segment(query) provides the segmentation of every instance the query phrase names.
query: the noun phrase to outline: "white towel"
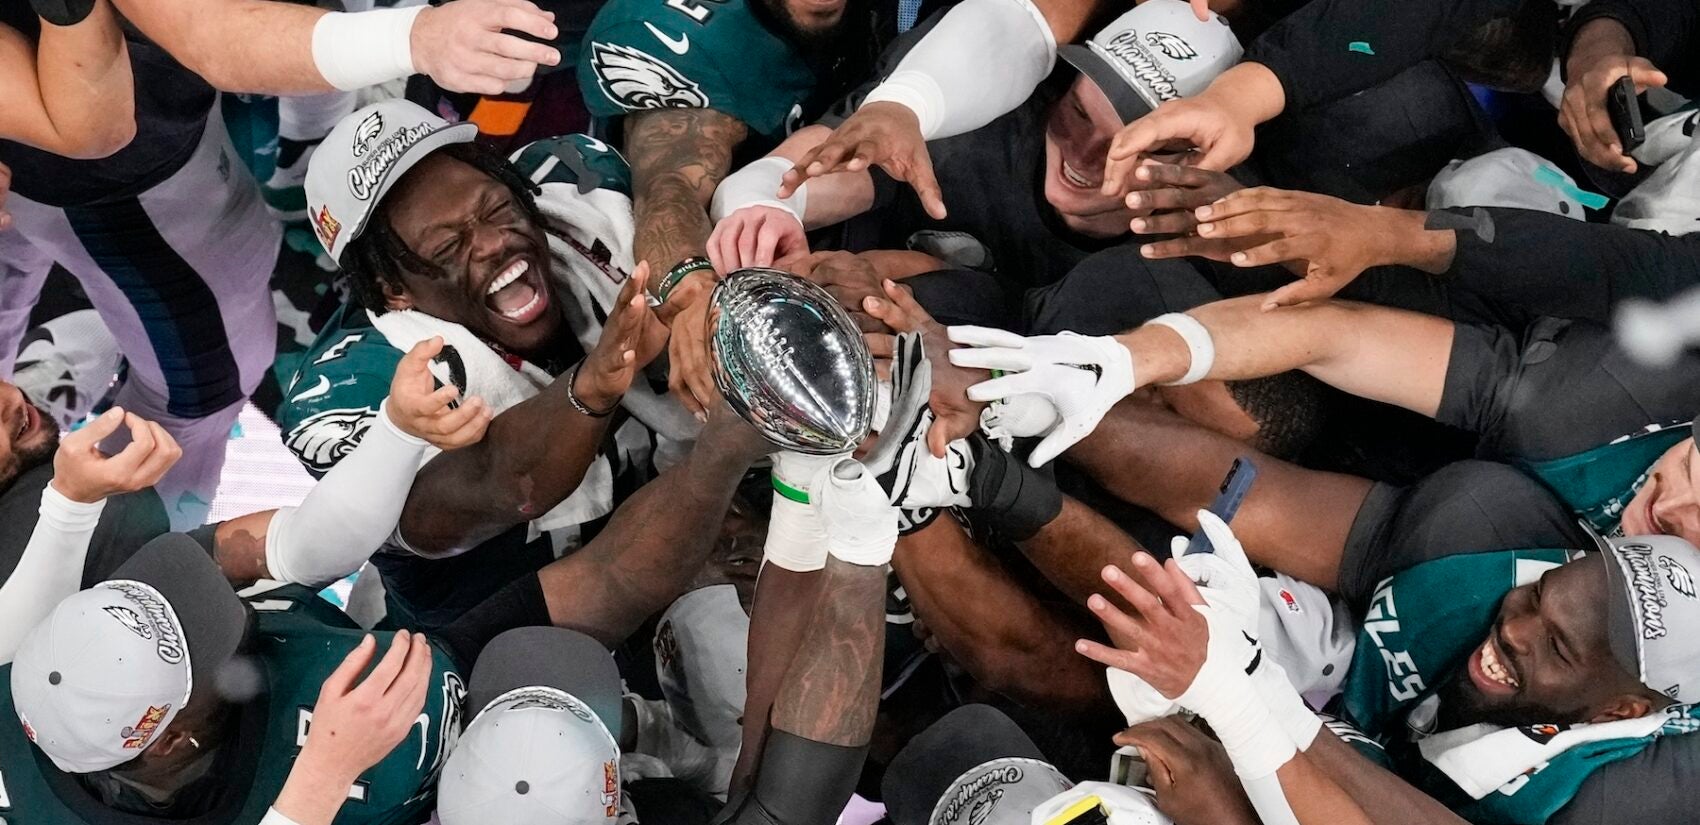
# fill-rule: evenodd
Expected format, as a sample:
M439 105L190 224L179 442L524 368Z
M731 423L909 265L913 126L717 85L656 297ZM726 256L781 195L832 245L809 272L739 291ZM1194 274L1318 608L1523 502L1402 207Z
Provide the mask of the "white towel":
M1419 747L1425 759L1443 772L1473 799L1480 799L1577 745L1595 741L1646 737L1659 730L1669 718L1663 711L1643 717L1596 724L1579 724L1556 730L1553 735L1536 738L1522 728L1504 728L1484 723L1435 734L1420 740Z

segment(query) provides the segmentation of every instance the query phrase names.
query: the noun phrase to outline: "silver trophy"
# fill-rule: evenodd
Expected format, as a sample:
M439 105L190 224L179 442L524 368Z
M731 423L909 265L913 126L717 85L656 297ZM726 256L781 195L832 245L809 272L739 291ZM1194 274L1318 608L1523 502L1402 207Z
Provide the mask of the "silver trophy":
M711 295L715 310L709 331L717 388L735 411L777 446L803 454L832 455L850 452L869 434L875 402L875 375L871 356L859 329L842 307L822 287L787 272L766 268L747 268L730 273Z

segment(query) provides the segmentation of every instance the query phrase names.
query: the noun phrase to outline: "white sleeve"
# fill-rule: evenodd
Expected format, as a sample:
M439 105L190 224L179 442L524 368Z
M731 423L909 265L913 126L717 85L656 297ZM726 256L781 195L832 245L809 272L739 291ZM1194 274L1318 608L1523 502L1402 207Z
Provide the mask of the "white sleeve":
M868 95L863 104L882 101L903 104L916 114L924 139L931 140L962 134L979 128L1020 105L1049 74L1056 59L1057 45L1049 24L1030 0L965 0L950 10L901 60L891 74Z
M427 442L401 432L387 415L387 399L359 445L318 482L299 507L279 509L269 524L266 548L266 566L273 579L316 587L326 585L357 570L395 531Z
M79 591L90 542L106 500L88 504L73 501L59 494L50 483L43 490L38 520L19 562L0 589L0 664L9 663L25 637L61 600Z

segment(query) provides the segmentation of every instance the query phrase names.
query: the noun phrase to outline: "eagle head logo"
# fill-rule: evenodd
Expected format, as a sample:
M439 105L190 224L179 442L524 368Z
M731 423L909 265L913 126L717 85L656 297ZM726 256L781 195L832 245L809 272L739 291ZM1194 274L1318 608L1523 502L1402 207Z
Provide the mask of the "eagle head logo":
M591 64L602 90L610 100L628 110L642 110L666 108L709 108L709 101L699 85L685 77L668 64L644 52L622 45L593 42Z
M968 821L970 825L984 825L997 804L1005 793L1003 788L994 788L987 794L976 801L970 811Z
M380 113L374 112L359 123L356 128L352 148L353 154L357 157L363 156L383 133L384 125L383 119Z
M1668 557L1660 556L1657 562L1673 589L1689 599L1697 599L1695 583L1689 571L1680 563Z
M1190 60L1199 56L1196 51L1187 41L1176 35L1164 32L1150 32L1145 35L1145 39L1148 44L1157 49L1173 60Z
M151 641L154 637L153 628L142 620L136 612L127 608L119 606L109 606L102 609L127 629L142 639Z

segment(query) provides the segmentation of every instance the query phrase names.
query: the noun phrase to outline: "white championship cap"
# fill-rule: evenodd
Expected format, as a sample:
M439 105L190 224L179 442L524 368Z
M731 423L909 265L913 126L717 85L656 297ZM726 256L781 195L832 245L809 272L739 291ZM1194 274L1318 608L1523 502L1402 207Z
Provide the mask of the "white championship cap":
M1105 93L1124 123L1132 122L1168 100L1195 95L1207 88L1217 76L1237 62L1244 51L1224 18L1212 11L1206 21L1198 20L1188 3L1181 0L1148 0L1117 18L1083 45L1060 46L1057 55L1087 76Z
M310 159L304 186L308 204L308 216L314 232L333 260L340 262L345 247L364 230L381 199L402 175L432 151L449 144L473 142L478 127L471 123L451 124L410 101L393 99L365 106L340 120Z
M620 753L617 743L621 714L621 692L617 669L610 653L590 637L565 629L535 627L512 630L495 637L479 656L469 683L468 708L481 708L458 740L445 765L439 785L438 816L443 825L612 825L620 812Z
M168 534L152 541L115 572L114 578L66 598L23 641L12 665L11 684L17 712L27 736L64 772L85 773L107 770L134 759L163 733L193 696L198 701L213 701L220 667L237 651L246 628L246 610L206 552L186 534Z

